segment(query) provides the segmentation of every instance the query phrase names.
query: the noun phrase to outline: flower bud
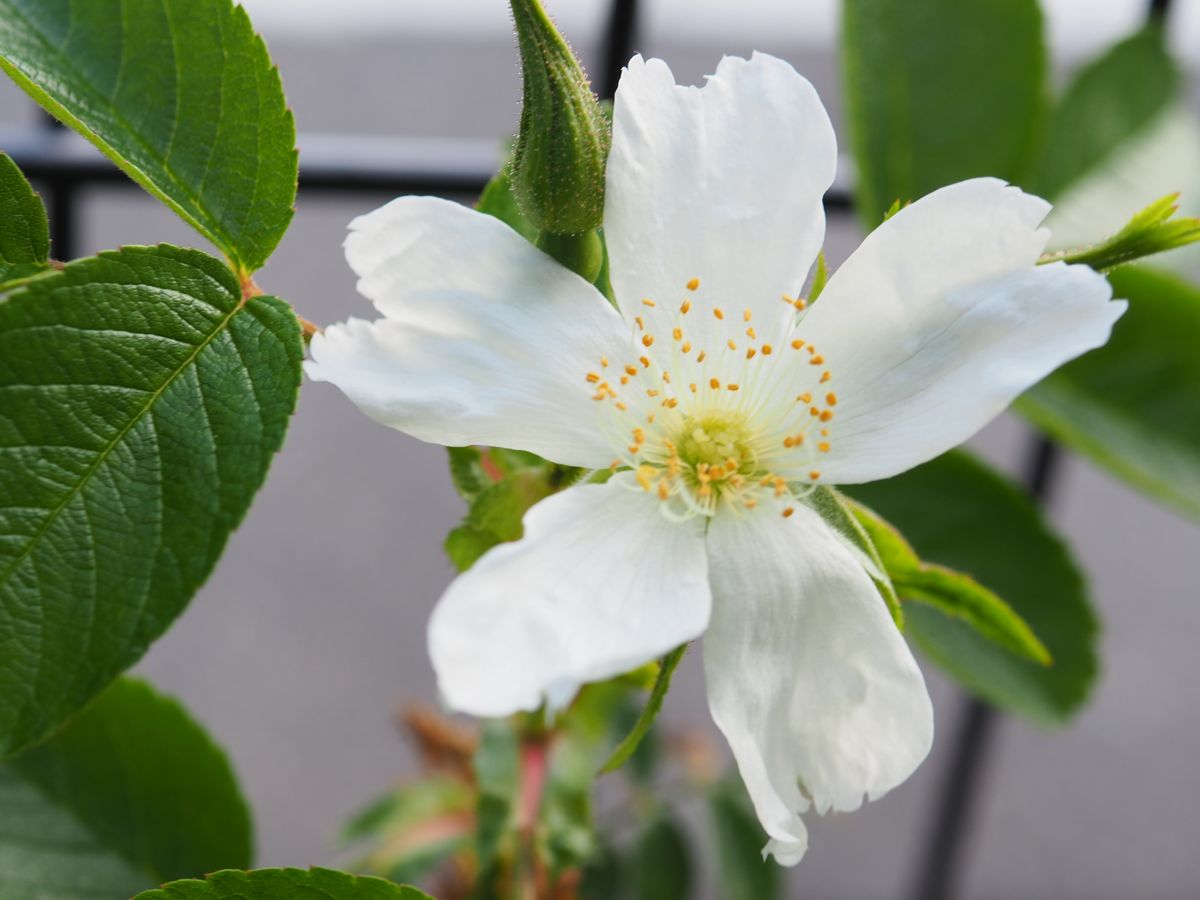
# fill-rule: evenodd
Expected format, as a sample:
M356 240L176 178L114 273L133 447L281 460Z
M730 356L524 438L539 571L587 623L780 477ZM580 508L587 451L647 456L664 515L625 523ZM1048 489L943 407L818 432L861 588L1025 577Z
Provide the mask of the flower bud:
M605 168L610 141L609 125L578 61L541 6L540 0L510 0L523 68L523 106L512 166L512 187L521 212L540 230L556 234L576 234L598 228L603 214Z

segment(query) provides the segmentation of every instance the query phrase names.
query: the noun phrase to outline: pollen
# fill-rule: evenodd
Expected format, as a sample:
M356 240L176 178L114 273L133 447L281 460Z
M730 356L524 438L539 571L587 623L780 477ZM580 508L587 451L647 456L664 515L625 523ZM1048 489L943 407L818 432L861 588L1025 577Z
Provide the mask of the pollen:
M653 335L645 334L641 340L642 344L646 347L650 347L654 343L654 339Z
M635 376L637 373L637 368L630 364L626 364L624 368L625 373L630 376Z
M805 346L805 342L800 339L796 339L791 342L791 347L796 350L800 350Z
M746 352L746 359L748 360L753 358L757 354L757 350L753 347L749 347Z
M794 507L788 506L783 510L781 514L783 518L787 518L791 517L794 513Z
M730 350L737 350L737 345L733 339L727 339L727 345Z
M622 411L626 411L628 406L622 402L618 401L614 404L616 408Z
M793 304L797 310L802 311L806 308L808 304L806 300L802 298L797 298Z
M691 305L691 300L685 299L680 306L680 310L681 314L686 314L690 311Z
M690 342L685 341L681 346L681 351L685 354L689 353L692 347Z
M644 368L649 368L650 364L649 358L645 356L639 357L639 361Z
M696 291L700 286L700 279L696 278L691 278L686 284L687 290L692 291Z
M811 393L805 392L798 395L796 399L799 403L807 404L811 403L812 397Z
M696 362L702 363L706 357L706 351L702 350L698 354Z
M709 384L710 388L715 389L720 389L720 380L714 377L710 379Z
M724 320L724 314L722 310L718 307L714 307L713 312L714 316L719 320Z
M735 383L731 383L726 385L727 390L732 392L736 392L740 389L739 385Z
M623 386L628 384L631 376L625 375L620 376L620 384Z
M600 380L600 374L593 372L589 372L586 376L586 381L593 384L597 384Z
M632 431L632 435L636 444L641 444L645 443L645 433L643 429L639 427L635 427Z
M815 366L820 365L824 363L824 359L821 355L817 354L810 357L810 364Z
M817 481L821 476L821 472L818 470L813 470L809 472L809 478L813 481Z
M755 329L752 327L748 327L745 332L747 336L752 339L756 339L757 335Z
M654 398L658 396L660 392L656 389L647 389L646 391L647 397Z
M656 302L648 298L644 298L642 301L643 305L647 306L652 308L656 306Z
M826 409L820 413L819 418L821 422L828 422L833 418L834 414L831 410Z
M830 444L827 442L818 442L818 448L819 452L825 453L829 452L830 448Z
M693 382L694 383L690 383L689 388L692 393L696 393L697 391L697 384Z
M635 317L635 321L638 326L639 330L643 330L644 332L645 327L644 322L641 316Z
M743 321L747 323L751 321L752 317L752 310L749 308L745 308L743 315Z
M609 360L604 356L600 356L600 362L601 366L607 368L609 365Z
M683 332L681 328L677 327L673 329L672 335L674 340L678 341L682 339Z
M820 383L826 383L831 380L832 377L830 371L824 371L820 379Z
M836 405L838 401L837 395L833 392L826 393L826 401L827 405L832 407Z
M761 348L762 355L770 355L773 351L772 345L768 344L763 344Z

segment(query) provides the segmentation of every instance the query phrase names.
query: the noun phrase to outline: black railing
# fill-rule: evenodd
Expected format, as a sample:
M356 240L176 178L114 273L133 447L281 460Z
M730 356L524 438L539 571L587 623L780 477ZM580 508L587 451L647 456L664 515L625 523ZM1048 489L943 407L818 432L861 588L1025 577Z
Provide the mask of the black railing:
M499 143L480 140L396 138L302 133L298 141L300 152L299 186L302 192L370 193L387 195L426 194L464 197L478 194L501 163ZM912 900L951 900L965 871L964 842L970 833L985 767L1000 718L995 709L974 698L964 697L960 724L953 738L954 747L908 897ZM54 253L57 259L72 259L77 253L77 209L82 191L92 185L137 185L83 139L46 118L44 127L0 132L0 147L48 194ZM602 68L596 87L601 97L611 98L615 93L621 69L636 49L639 0L613 0L601 47ZM1062 451L1045 437L1031 436L1024 483L1031 496L1043 506L1050 500ZM828 211L845 214L853 210L853 192L842 174L823 200ZM1172 0L1149 0L1147 16L1165 23Z

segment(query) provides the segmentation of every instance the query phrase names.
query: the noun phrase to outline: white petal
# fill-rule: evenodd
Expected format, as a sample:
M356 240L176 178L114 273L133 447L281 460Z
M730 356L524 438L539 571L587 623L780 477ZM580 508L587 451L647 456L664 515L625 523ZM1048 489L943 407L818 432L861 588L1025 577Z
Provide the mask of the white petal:
M839 398L830 438L832 450L819 466L827 483L853 483L890 477L937 455L968 439L1023 391L1069 360L1104 343L1126 304L1111 301L1111 288L1103 277L1084 266L1035 265L1049 234L1038 226L1050 207L1043 201L993 179L977 179L942 188L895 215L873 232L837 272L799 327L799 335L818 349L832 378L828 386Z
M634 57L624 72L615 98L613 142L607 173L605 228L614 291L628 318L638 313L643 298L652 298L661 308L677 309L691 278L701 282L692 299L711 322L710 308L719 305L739 317L750 307L763 334L787 312L780 295L798 293L823 241L825 223L821 197L832 182L836 164L836 144L830 121L812 85L780 59L756 52L749 61L726 56L702 88L677 86L665 62Z
M770 501L746 517L717 515L709 526L708 545L714 612L704 642L705 673L712 716L728 740L759 817L771 840L767 848L782 864L795 864L808 843L800 814L812 805L818 813L855 810L866 796L874 800L906 779L927 755L933 735L932 707L920 672L871 581L835 533L810 508L798 505L790 519L781 517L779 501Z
M708 623L711 603L701 521L669 522L661 515L658 500L642 492L627 473L600 485L580 485L542 501L525 515L523 539L494 548L449 587L435 611L429 629L430 650L444 698L452 708L483 717L537 709L544 699L561 706L583 684L628 671L701 634Z
M352 319L313 337L306 371L313 380L333 382L374 419L425 440L448 445L481 444L529 450L560 463L596 467L606 466L612 459L610 444L601 431L600 405L591 399L596 387L585 379L589 372L601 373L601 355L617 365L636 358L627 325L597 290L535 248L499 220L448 201L407 196L354 221L345 247L348 260L360 277L358 287L386 317L373 323Z

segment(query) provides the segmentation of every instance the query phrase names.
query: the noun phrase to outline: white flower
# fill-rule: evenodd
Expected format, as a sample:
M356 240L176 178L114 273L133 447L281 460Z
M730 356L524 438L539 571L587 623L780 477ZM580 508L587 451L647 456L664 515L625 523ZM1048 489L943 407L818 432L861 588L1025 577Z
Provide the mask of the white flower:
M617 91L604 223L617 306L495 219L438 198L402 198L352 223L346 257L383 318L334 326L312 340L309 376L334 383L373 418L427 441L519 448L574 467L629 467L605 483L572 487L529 510L523 539L493 549L448 588L433 616L428 637L442 692L455 709L487 717L565 703L582 683L622 673L702 635L711 714L728 740L777 860L795 864L808 845L800 812L853 809L902 782L926 756L932 739L932 711L921 673L854 552L802 499L808 485L864 482L896 475L962 442L1058 365L1104 342L1122 309L1104 279L1085 267L1036 264L1049 235L1039 228L1049 204L992 178L947 186L904 209L876 230L837 272L811 309L797 298L825 236L822 196L833 180L837 148L830 122L812 86L779 59L757 53L750 61L726 57L703 88L678 87L664 62L633 58Z

